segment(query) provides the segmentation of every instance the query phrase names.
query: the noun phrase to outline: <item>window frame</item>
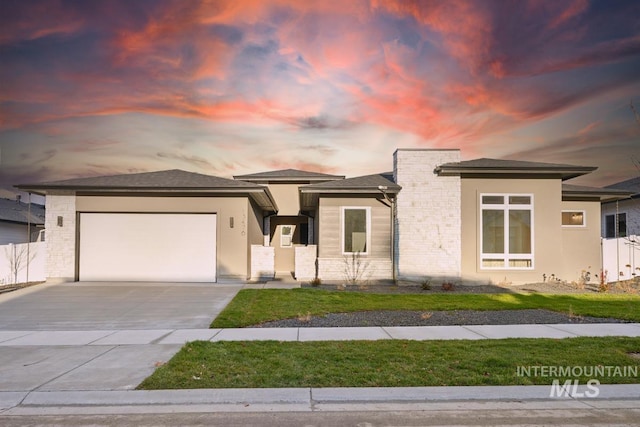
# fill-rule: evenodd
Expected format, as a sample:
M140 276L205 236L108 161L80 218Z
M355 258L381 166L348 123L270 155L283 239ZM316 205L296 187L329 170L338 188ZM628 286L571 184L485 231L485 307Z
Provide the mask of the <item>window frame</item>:
M341 214L340 221L341 225L340 236L341 241L340 246L342 255L352 255L356 254L363 255L368 255L371 251L371 207L365 206L341 206ZM347 210L365 210L366 214L365 218L366 224L365 223L366 241L366 250L363 252L347 252L345 246L346 245L345 238L345 215Z
M604 238L611 239L619 238L628 236L627 217L627 212L618 212L604 215L604 227L605 229ZM608 225L608 220L610 217L613 221L612 230L609 229ZM622 223L624 223L624 232L620 228ZM622 216L624 217L624 221L619 221ZM614 233L610 233L611 230Z
M281 224L280 227L280 247L283 248L290 248L294 246L293 242L293 238L295 231L294 225L292 224ZM283 233L285 227L289 227L291 231L291 233L287 235ZM289 244L287 245L284 244L285 236L289 237Z
M479 213L478 217L480 239L479 240L479 270L493 270L530 271L535 269L535 245L534 194L530 193L479 193ZM529 211L530 219L530 234L531 246L530 253L522 254L510 254L509 251L510 236L509 231L509 211L525 210ZM485 253L483 248L484 244L484 235L483 212L486 210L498 210L503 212L504 242L503 241L504 253ZM529 204L509 203L510 197L529 197ZM513 267L509 266L510 261L517 261L519 260L530 261L530 266L524 267ZM502 204L490 203L484 203L483 198L487 196L492 197L503 197ZM499 261L503 262L502 266L485 266L483 263L490 260Z
M569 209L567 210L562 210L561 213L581 213L583 218L582 224L580 225L574 225L568 224L566 225L562 223L562 218L561 221L561 227L564 228L586 228L587 224L587 219L586 212L585 210L575 209Z

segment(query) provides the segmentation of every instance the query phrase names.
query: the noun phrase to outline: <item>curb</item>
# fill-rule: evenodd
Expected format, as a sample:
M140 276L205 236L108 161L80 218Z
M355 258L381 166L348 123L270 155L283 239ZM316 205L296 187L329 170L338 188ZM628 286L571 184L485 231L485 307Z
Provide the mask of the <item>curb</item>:
M494 386L422 387L352 388L292 388L270 389L215 389L100 391L0 392L0 415L91 414L115 413L122 414L146 413L232 411L282 411L399 410L437 410L462 408L507 409L557 408L592 409L631 408L640 410L640 384L601 385L599 397L584 397L585 386L578 387L579 397L550 397L550 386Z

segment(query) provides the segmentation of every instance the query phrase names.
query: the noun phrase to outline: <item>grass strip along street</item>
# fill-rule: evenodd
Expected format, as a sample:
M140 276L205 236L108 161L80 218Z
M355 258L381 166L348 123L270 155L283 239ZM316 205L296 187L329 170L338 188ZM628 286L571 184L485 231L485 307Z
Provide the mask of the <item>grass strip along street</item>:
M404 340L372 341L283 342L269 341L231 342L210 342L198 341L186 344L174 357L140 385L139 389L240 388L295 387L362 387L427 386L507 385L550 384L554 378L546 376L518 376L518 366L601 366L640 367L640 359L634 356L640 353L640 338L620 337L581 337L564 339L513 339L470 341L463 340L441 341L408 341ZM639 383L639 378L633 376L611 375L597 378L603 384ZM583 384L593 378L587 377L558 378L576 380Z
M640 322L640 296L624 294L552 294L530 293L472 294L381 294L343 291L328 291L313 289L273 290L255 290L247 289L241 291L212 323L210 327L219 328L246 327L268 321L291 318L307 315L324 315L330 313L381 310L415 310L419 311L442 310L498 310L545 309L580 316L608 317Z

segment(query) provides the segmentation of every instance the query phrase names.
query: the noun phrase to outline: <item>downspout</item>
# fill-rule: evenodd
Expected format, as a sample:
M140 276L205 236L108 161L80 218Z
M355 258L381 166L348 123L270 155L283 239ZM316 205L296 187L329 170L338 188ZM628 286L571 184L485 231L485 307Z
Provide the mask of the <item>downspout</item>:
M616 211L614 225L614 234L616 241L616 270L617 282L621 281L620 280L620 253L619 230L619 202L620 201L616 200Z
M397 285L396 259L395 256L395 225L396 209L395 198L390 198L386 191L388 187L380 185L378 188L381 192L386 200L390 203L391 207L391 216L390 214L391 222L390 226L391 230L391 250L392 272L392 280L394 285Z
M29 281L30 258L30 248L31 234L30 229L31 223L30 225L31 213L31 194L29 191L28 196L28 211L27 242L27 249L26 272L26 282L28 285Z

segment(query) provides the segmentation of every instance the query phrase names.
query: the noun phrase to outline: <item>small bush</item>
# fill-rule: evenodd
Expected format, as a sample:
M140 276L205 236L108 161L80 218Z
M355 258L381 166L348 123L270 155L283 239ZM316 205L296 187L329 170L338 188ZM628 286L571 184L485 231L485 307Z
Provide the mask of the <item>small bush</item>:
M320 278L318 277L316 277L309 282L312 287L317 287L321 286L322 282Z
M426 279L422 281L421 285L421 289L424 290L431 290L431 281L430 279Z
M451 282L443 282L441 288L445 291L453 291L454 289L454 284Z

